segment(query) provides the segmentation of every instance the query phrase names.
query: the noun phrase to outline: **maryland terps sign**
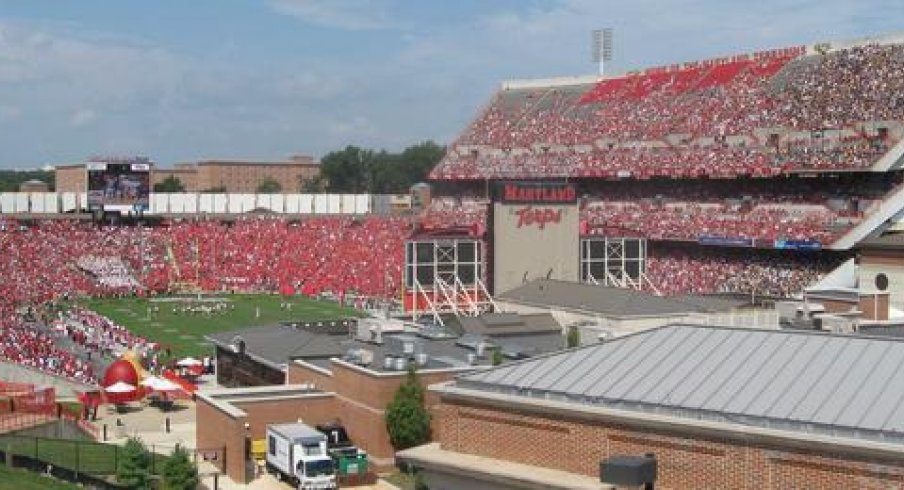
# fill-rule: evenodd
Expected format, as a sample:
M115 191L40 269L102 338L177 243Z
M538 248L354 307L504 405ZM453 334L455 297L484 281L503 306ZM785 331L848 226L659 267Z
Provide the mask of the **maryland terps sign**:
M574 204L577 200L577 194L574 185L560 182L508 182L499 184L497 191L497 200L505 203L544 204Z
M542 231L548 223L561 223L563 209L555 210L551 208L535 208L532 206L527 206L513 211L518 217L517 228L536 225Z

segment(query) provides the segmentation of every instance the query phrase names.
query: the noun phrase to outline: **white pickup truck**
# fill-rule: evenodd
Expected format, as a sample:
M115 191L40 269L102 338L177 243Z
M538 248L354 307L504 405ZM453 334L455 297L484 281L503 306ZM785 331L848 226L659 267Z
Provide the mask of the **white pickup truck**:
M266 458L267 468L279 478L288 480L298 485L299 490L337 489L334 461L327 453L327 439L324 434L303 423L269 425L267 429L267 449Z

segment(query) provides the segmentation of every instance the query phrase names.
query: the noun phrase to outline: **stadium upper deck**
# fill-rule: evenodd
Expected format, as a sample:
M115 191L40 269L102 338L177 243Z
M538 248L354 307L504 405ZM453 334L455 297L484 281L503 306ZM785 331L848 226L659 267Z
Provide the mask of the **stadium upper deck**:
M815 171L883 171L897 168L902 148L895 147L904 135L904 38L893 37L856 43L826 43L649 69L603 80L562 80L507 83L452 146L446 157L430 174L433 180L471 180L523 178L708 178L765 177Z

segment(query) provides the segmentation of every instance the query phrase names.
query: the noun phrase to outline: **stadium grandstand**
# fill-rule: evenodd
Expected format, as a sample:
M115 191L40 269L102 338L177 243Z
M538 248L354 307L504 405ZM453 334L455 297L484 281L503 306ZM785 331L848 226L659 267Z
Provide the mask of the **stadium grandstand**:
M490 184L507 181L559 181L574 185L578 192L581 281L643 289L664 295L725 293L779 298L793 296L852 256L853 245L883 231L904 210L904 144L904 37L856 43L824 43L647 69L613 77L506 82L462 133L430 175L433 195L422 214L401 216L374 209L344 215L317 211L317 200L309 196L267 199L283 207L259 214L261 196L248 195L248 205L225 213L204 214L201 208L218 203L219 195L192 194L195 205L174 195L150 194L147 217L160 213L155 225L113 226L88 219L44 219L0 214L0 285L0 357L76 381L92 383L97 379L96 367L60 344L59 336L93 350L110 341L129 346L147 342L105 319L81 318L84 329L70 324L51 330L37 327L54 321L32 321L21 311L66 297L161 294L176 291L221 292L242 291L345 295L386 301L411 291L422 268L444 283L442 294L475 310L493 306L489 281ZM414 266L418 240L454 245L434 247ZM61 195L51 199L60 210L82 200ZM31 198L8 197L11 203L32 211ZM299 213L299 202L310 203L311 213ZM99 330L105 342L91 341Z
M850 256L852 247L864 238L878 234L904 209L902 166L904 118L904 36L891 36L857 42L823 43L638 70L616 76L506 82L456 140L430 176L436 187L433 199L421 227L432 234L443 228L469 230L469 235L482 234L489 202L487 189L493 181L565 181L578 187L581 241L610 243L635 239L645 243L639 266L623 273L634 277L625 282L598 268L598 275L582 271L582 280L642 288L662 294L737 293L781 297L797 294ZM582 265L587 264L586 247L582 246Z

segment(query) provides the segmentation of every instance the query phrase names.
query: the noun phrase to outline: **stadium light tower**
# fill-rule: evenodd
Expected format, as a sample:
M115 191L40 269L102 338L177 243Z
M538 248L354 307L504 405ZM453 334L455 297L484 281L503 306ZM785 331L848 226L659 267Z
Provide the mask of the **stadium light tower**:
M598 64L600 76L605 74L605 63L612 60L613 40L613 29L609 27L601 29L592 30L592 61Z

